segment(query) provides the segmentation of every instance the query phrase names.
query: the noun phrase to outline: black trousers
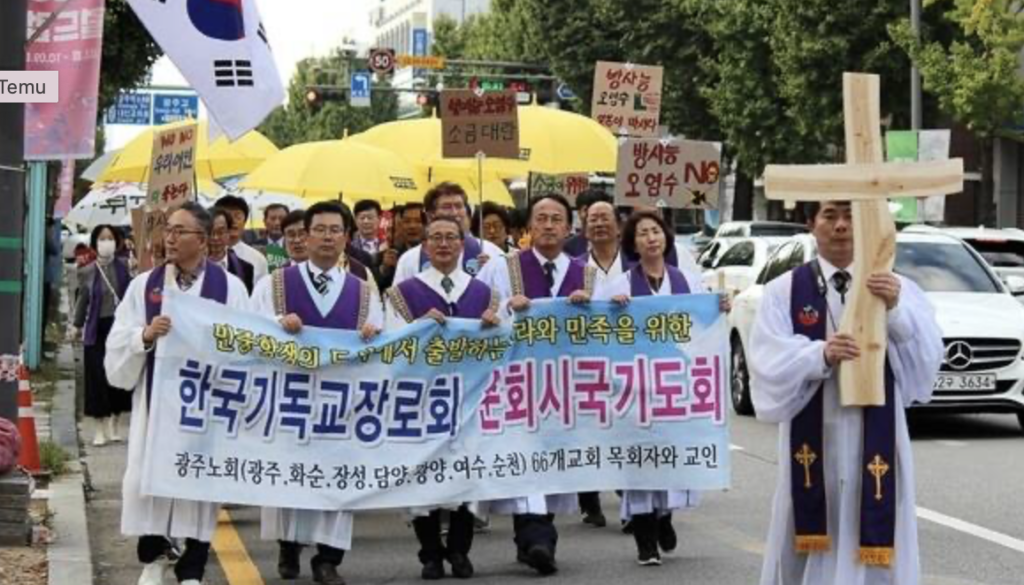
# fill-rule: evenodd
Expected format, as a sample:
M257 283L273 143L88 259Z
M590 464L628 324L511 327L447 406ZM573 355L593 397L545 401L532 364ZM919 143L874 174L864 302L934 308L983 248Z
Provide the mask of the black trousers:
M441 510L432 510L429 516L414 518L413 523L414 530L421 546L419 557L421 563L443 560L451 553L457 553L468 556L472 546L474 535L474 516L465 505L449 513L449 527L446 544L441 541Z
M179 582L191 579L202 581L209 557L210 543L187 538L184 552L175 564L174 572ZM166 554L170 546L169 541L164 536L149 535L140 537L137 546L137 556L139 561L145 564L153 563Z
M322 544L316 544L317 553L312 558L310 563L314 566L324 564L328 564L337 567L342 564L345 554L345 550Z
M554 524L554 514L541 515L537 514L517 514L513 516L514 532L514 540L520 552L525 552L537 545L549 548L553 556L556 549L558 538L557 530Z
M584 514L598 514L603 513L602 511L600 499L600 492L582 492L578 494L578 503L581 510Z

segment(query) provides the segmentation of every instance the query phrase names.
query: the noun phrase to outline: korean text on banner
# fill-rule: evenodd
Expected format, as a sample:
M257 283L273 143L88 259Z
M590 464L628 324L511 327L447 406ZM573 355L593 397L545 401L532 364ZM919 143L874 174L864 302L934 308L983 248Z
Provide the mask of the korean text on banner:
M104 0L79 0L70 4L65 0L34 0L30 5L28 16L28 38L37 37L26 49L26 71L57 71L59 78L59 99L57 103L35 103L26 105L25 120L25 160L46 160L89 159L94 158L104 14ZM39 32L40 27L56 14L48 28Z
M619 489L725 489L729 482L727 323L713 294L638 299L626 310L606 302L576 308L563 300L539 301L509 326L482 330L478 323L455 319L443 326L422 320L364 345L356 333L307 328L297 338L284 334L279 324L267 317L226 308L202 299L167 291L163 308L175 326L158 345L142 492L172 498L316 509L373 509L487 500L533 494Z
M162 131L154 132L153 139L152 158L147 189L149 206L165 210L173 209L192 199L195 168L197 136L197 123L176 126Z
M479 93L470 90L441 91L442 151L444 158L473 158L480 152L489 157L508 158L518 158L520 153L518 111L516 94L513 90Z
M619 135L652 137L658 135L663 77L663 68L659 66L648 66L600 61L596 64L591 116L602 125Z
M616 205L632 206L651 205L673 208L717 209L721 177L721 143L671 139L630 138L619 142L615 191Z

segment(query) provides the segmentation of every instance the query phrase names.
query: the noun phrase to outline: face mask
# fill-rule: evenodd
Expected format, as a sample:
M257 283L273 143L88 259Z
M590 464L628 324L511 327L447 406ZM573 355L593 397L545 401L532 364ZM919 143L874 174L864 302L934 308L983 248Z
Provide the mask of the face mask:
M97 250L98 256L105 259L109 259L114 256L116 249L116 242L113 240L104 240L97 243Z

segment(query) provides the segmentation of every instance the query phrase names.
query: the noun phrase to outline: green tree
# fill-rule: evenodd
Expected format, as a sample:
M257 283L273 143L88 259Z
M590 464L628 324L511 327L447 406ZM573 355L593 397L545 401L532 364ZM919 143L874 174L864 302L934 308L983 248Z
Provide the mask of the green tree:
M1024 108L1024 83L1019 72L1020 64L1019 56L1024 48L1024 24L1019 3L1011 0L953 0L948 2L932 1L925 6L944 7L943 17L960 29L958 37L952 40L935 39L926 29L920 39L911 32L909 21L902 21L890 26L890 32L896 43L910 55L921 70L925 89L936 96L942 111L975 133L981 141L982 186L978 220L990 225L995 223L995 209L992 152L995 138L1002 137L1020 140L1020 133L1009 128L1020 123L1020 116Z

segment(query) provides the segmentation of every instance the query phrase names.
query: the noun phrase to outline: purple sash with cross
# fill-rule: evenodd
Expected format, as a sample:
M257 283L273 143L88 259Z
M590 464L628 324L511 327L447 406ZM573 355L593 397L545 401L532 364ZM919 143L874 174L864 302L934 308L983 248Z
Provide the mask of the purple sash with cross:
M342 291L331 310L326 316L322 315L307 286L301 272L306 266L300 265L283 269L285 310L286 314L295 313L306 326L331 329L354 330L359 329L359 319L362 294L361 290L365 283L349 273L342 273L344 280Z
M100 317L104 292L107 287L104 281L104 275L100 273L101 266L97 263L93 265L95 271L93 282L91 287L83 341L83 346L90 347L95 345L97 341ZM114 286L116 294L118 300L123 300L126 291L131 280L130 274L126 263L118 258L114 258L112 264L114 268L115 278L110 284Z
M455 303L450 303L427 284L418 278L410 278L395 287L397 294L401 296L413 319L417 319L428 313L431 309L435 309L448 316L475 319L480 319L490 306L492 295L490 287L475 279L471 279L465 291Z
M866 565L891 566L894 552L896 512L896 441L895 382L893 372L887 359L885 369L885 406L863 407L863 450L861 470L860 561ZM791 490L794 512L796 551L805 554L829 550L832 544L828 531L828 508L824 469L826 456L824 440L824 381L805 408L792 420L789 442L791 457ZM816 261L795 268L792 276L791 315L794 333L816 341L826 339L827 331L828 308L820 268Z
M537 256L531 249L509 257L509 261L519 260L525 296L531 299L549 298L552 296L547 281L546 273ZM568 297L575 291L584 289L586 276L586 264L571 258L567 273L557 293L556 297Z
M638 264L629 270L630 290L631 297L654 295L647 278L643 272L642 266ZM675 295L684 294L689 294L691 291L687 281L682 272L676 268L666 264L665 268L666 274L670 284L671 294Z
M227 304L228 294L228 280L227 273L219 266L205 260L204 274L202 288L200 292L201 297L223 304ZM146 323L150 324L162 312L163 292L166 276L166 265L162 265L152 270L147 280L145 290L145 301ZM155 362L155 347L147 354L146 377L146 386L147 408L150 403Z
M481 268L478 258L483 252L482 243L474 237L467 235L464 240L463 249L463 269L471 276L475 277ZM419 271L421 272L427 269L430 265L430 259L426 252L425 246L421 244L419 258Z

